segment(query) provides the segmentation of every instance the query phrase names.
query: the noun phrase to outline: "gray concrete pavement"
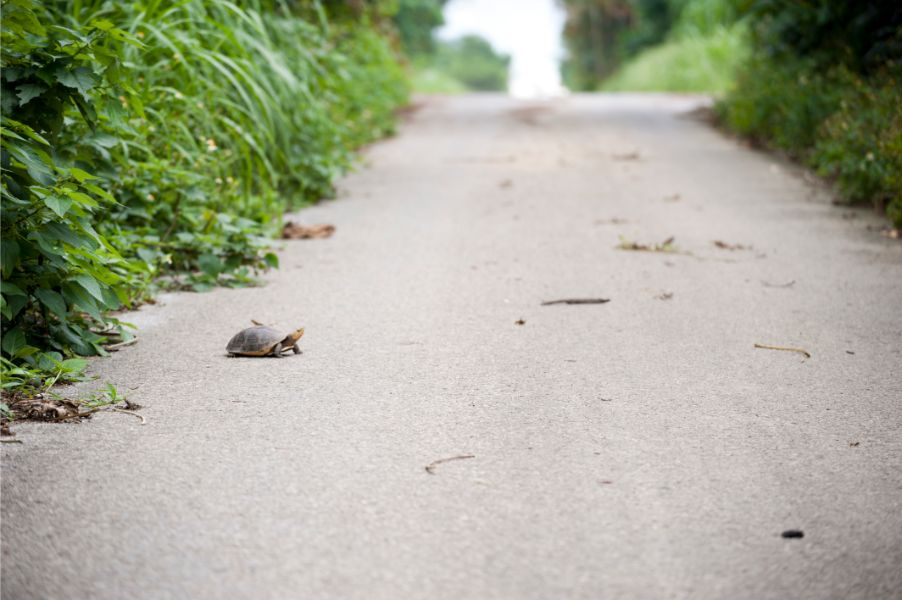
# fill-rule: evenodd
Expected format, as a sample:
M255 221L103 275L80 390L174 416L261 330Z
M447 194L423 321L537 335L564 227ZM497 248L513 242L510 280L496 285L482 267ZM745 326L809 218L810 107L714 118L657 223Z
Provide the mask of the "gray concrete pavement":
M173 295L126 318L140 325L141 342L92 367L145 407L146 426L128 415L109 413L79 425L18 425L20 444L2 446L2 597L12 599L249 598L471 599L644 598L899 598L902 581L902 247L866 228L881 222L867 211L830 206L830 195L772 157L745 148L685 114L698 101L675 97L578 96L548 104L471 96L429 100L395 138L366 151L367 166L340 182L340 197L297 215L306 222L336 224L331 240L286 243L281 266L260 288ZM223 355L228 338L253 318L287 329L306 326L302 357L232 360ZM618 251L619 239L653 244L672 236L681 254ZM547 299L601 296L612 300L600 306L539 306ZM755 343L806 348L813 357L756 348ZM462 453L476 457L440 464L430 476L423 466ZM733 251L716 248L714 240L752 247ZM786 529L803 529L803 540L781 539Z

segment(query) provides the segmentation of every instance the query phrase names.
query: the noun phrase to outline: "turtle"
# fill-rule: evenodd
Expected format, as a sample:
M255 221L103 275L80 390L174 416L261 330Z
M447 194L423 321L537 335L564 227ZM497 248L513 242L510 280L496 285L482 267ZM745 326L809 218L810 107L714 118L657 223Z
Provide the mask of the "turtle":
M304 335L304 328L300 328L287 334L266 326L255 326L243 330L236 334L229 342L226 349L230 356L272 356L277 358L281 357L282 353L291 350L296 354L302 353L296 342Z

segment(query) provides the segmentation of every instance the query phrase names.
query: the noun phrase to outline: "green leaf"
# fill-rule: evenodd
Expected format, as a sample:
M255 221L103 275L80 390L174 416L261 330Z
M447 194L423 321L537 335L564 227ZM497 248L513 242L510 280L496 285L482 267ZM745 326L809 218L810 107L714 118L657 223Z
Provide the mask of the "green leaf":
M10 320L16 317L17 314L28 304L29 300L27 296L13 296L6 299L6 303L8 306L8 317Z
M74 167L68 168L68 171L79 183L83 183L87 180L93 179L97 179L97 176L91 174L81 169Z
M82 183L82 187L103 198L111 202L115 203L116 199L110 193L105 190L94 184L86 183Z
M53 290L45 288L39 288L33 292L36 298L56 315L61 319L65 320L68 315L68 311L65 300L60 294Z
M75 281L103 305L106 303L98 281L89 275L83 274L73 278Z
M106 19L95 19L90 22L90 27L98 29L102 31L109 31L115 27L114 23Z
M20 249L19 244L14 240L4 239L0 241L0 271L3 277L9 277L17 265L20 253Z
M208 254L199 256L198 261L198 265L203 272L215 278L223 271L223 264L221 260L214 255Z
M65 372L81 372L88 366L88 360L81 358L71 358L61 362L59 366Z
M33 130L34 129L20 122L14 120L7 117L3 117L3 121L5 125L14 130L19 132L44 145L50 146L50 142Z
M33 99L40 96L42 94L48 89L45 85L38 83L25 83L18 86L16 94L20 100L19 105L23 106Z
M31 149L25 146L9 146L9 152L14 159L24 165L30 176L36 181L44 185L51 185L54 181L54 173L52 167L52 161L49 156L45 152L35 149Z
M68 198L65 198L53 195L48 195L42 199L45 205L60 217L64 217L68 211L72 204L72 200Z
M102 316L99 310L97 303L87 291L79 285L71 282L64 284L62 289L64 298L71 304L82 310L98 321L102 321Z
M97 76L87 67L79 67L72 70L61 70L56 73L56 81L65 86L76 89L84 95L96 85Z
M279 260L277 255L271 252L264 255L264 260L268 266L275 269L279 268Z
M9 355L15 355L17 351L26 345L26 339L24 334L20 328L16 327L6 332L3 336L0 348Z
M0 284L0 291L7 296L23 296L27 297L27 294L16 285L8 281L2 281Z
M98 206L98 202L86 194L71 190L65 190L66 194L71 201L74 201L80 205L85 207L94 208Z

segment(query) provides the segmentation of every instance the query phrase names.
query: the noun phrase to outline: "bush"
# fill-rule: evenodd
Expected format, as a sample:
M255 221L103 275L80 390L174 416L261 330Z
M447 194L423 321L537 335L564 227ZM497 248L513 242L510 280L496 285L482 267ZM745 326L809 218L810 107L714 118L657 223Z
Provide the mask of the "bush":
M866 201L885 208L896 226L902 226L902 79L898 66L902 63L902 14L893 2L879 1L862 5L831 0L821 0L811 3L781 3L758 0L750 12L755 57L742 68L735 91L717 108L727 125L736 131L769 146L781 149L837 182L839 191L850 201Z
M488 41L476 35L468 35L455 40L440 43L434 65L441 71L464 84L469 89L479 91L503 91L507 89L508 73L510 57L496 53Z
M147 295L151 282L165 274L170 284L202 291L214 285L247 285L255 272L278 265L267 240L283 211L330 195L334 178L353 163L353 149L393 130L393 111L407 98L404 75L382 27L364 14L329 24L320 10L308 19L279 3L257 0L236 5L225 0L171 3L39 2L31 0L2 1L2 292L0 296L4 388L31 385L35 376L77 375L67 357L103 353L105 344L128 337L108 311L136 305Z
M660 45L647 50L628 62L602 85L604 91L657 91L725 93L733 86L736 70L747 54L746 29L739 24L728 28L722 27L706 33L686 33L672 38Z

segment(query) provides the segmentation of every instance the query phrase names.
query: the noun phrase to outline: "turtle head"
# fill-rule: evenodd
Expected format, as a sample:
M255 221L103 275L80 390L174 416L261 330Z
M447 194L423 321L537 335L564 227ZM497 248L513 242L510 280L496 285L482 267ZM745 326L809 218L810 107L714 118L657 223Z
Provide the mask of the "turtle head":
M286 341L292 344L298 341L304 334L304 328L300 328L288 334Z

